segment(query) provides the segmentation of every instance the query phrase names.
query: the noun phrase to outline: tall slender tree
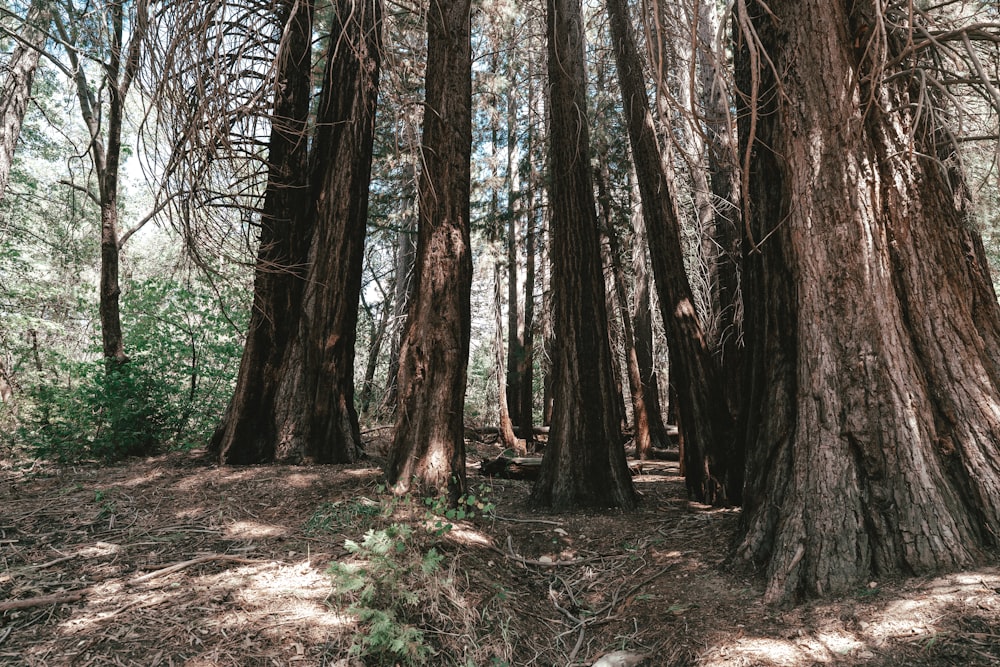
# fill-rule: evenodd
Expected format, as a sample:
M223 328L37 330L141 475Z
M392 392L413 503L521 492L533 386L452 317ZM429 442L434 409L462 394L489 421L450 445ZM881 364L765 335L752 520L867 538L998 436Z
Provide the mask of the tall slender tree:
M421 152L422 170L419 182L419 224L414 293L400 355L398 383L399 400L393 441L386 464L386 478L398 494L414 489L435 493L446 493L453 502L465 491L464 405L471 330L470 166L472 135L471 104L471 10L469 0L432 0L427 15L428 46L425 109Z
M676 389L680 427L683 433L685 474L688 491L697 499L709 502L739 502L742 488L742 462L735 450L734 419L727 403L721 375L710 348L694 305L694 297L685 272L680 237L679 217L668 171L669 161L663 159L659 150L644 82L642 62L632 32L627 3L622 0L607 0L613 42L625 113L647 229L653 272L670 353L671 385Z
M132 4L128 32L126 28L129 2L102 2L96 9L101 22L95 26L89 13L95 8L78 6L70 0L64 4L66 14L54 13L53 19L69 62L65 69L73 78L81 116L89 134L89 152L99 188L93 196L86 186L81 186L99 205L101 225L100 242L101 251L99 305L103 353L110 369L127 361L122 334L119 299L121 292L119 281L121 244L131 232L121 235L119 219L119 183L126 101L140 66L144 39L149 26L149 0L137 0ZM92 58L101 62L100 85L93 85L86 64ZM89 50L95 40L87 29L88 25L105 38L94 53ZM107 100L99 97L106 92Z
M624 454L612 363L598 221L595 207L587 117L583 26L580 0L547 0L548 69L550 89L550 176L552 295L554 338L552 354L554 390L552 423L540 473L532 492L532 503L557 510L587 506L633 508L637 501Z
M907 3L772 0L738 2L740 88L749 108L741 125L741 152L747 159L751 216L745 242L751 249L745 269L748 347L747 484L739 554L765 570L769 600L847 591L874 578L967 566L995 554L1000 533L1000 359L1000 314L978 232L969 224L962 174L946 126L945 98L922 92L920 69L946 41L914 39L914 32L931 29L927 14L907 11ZM935 26L944 39L971 44L977 34Z
M33 80L47 36L52 14L48 0L33 0L30 5L21 32L17 36L18 43L5 63L3 68L5 75L0 83L0 200L5 193L21 128L30 98Z

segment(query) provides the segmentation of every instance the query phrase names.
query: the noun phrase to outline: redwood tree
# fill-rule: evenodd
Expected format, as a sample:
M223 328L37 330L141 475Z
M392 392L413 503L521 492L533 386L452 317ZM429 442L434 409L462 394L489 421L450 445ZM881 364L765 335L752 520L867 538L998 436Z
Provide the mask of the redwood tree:
M742 485L742 462L734 445L734 421L727 402L720 371L711 351L694 305L694 298L684 268L679 219L667 161L662 158L653 126L641 61L632 31L626 0L607 0L611 30L623 101L649 242L652 267L669 348L671 384L676 390L680 428L683 435L685 474L688 491L697 499L708 502L739 502Z
M288 24L279 55L279 77L271 139L268 189L263 212L255 291L255 308L234 399L212 443L212 450L226 463L280 461L349 462L359 457L361 444L353 396L354 346L360 288L380 56L381 0L357 3L346 0L335 2L311 156L306 155L313 2L290 0L283 5Z
M907 14L883 17L883 3L809 0L769 0L767 5L740 1L740 85L750 108L741 127L751 200L745 273L750 404L746 424L748 463L740 556L765 569L769 600L847 591L874 578L967 566L994 555L1000 530L1000 361L1000 315L977 232L969 223L956 156L941 126L928 122L933 96L922 98L917 71L922 49L935 47L936 39L915 45L906 35Z
M393 442L385 466L386 478L398 494L414 489L429 493L446 493L455 502L465 489L464 407L471 330L470 167L472 133L471 116L471 21L469 0L437 0L430 4L427 17L428 47L422 151L423 168L419 180L419 219L414 292L401 349L398 377L398 403Z
M273 461L277 437L272 417L283 357L296 330L303 290L302 269L306 263L310 235L308 198L301 196L308 188L308 159L307 124L309 113L313 0L286 0L278 6L279 20L285 35L277 53L274 108L268 147L268 179L260 222L253 302L248 332L234 394L208 449L224 463L247 464Z
M637 501L625 458L610 345L598 222L594 198L587 117L583 32L580 0L547 0L548 69L550 88L550 178L553 344L551 353L554 396L551 427L539 477L531 493L534 504L558 510L589 506L633 508Z

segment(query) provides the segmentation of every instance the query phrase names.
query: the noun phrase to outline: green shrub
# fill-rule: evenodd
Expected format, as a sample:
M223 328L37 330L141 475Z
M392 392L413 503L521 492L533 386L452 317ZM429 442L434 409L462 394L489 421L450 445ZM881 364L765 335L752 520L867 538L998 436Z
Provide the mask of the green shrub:
M172 426L170 416L162 407L167 403L165 386L139 363L133 362L109 368L101 361L68 365L60 375L68 379L62 384L47 383L32 387L18 433L21 444L27 446L36 457L64 462L76 462L90 460L109 462L130 456L150 454L156 450Z

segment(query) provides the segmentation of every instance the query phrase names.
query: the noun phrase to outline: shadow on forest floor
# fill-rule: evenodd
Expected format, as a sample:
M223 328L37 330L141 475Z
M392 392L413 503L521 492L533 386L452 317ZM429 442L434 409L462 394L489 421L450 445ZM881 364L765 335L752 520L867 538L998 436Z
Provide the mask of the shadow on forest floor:
M636 480L644 500L638 513L543 515L527 508L528 482L478 478L470 465L470 486L493 511L462 522L427 513L439 509L433 499L394 500L380 494L378 468L371 462L353 466L208 467L196 454L175 453L107 468L19 468L0 458L0 661L4 665L391 665L395 660L377 652L393 642L432 665L590 665L610 651L646 656L645 665L994 665L1000 662L1000 570L990 569L898 582L878 581L852 595L781 610L763 605L757 583L726 570L725 554L738 514L688 503L674 462L647 463ZM328 567L335 560L356 575L360 584L348 595L335 595ZM370 613L359 627L358 615L390 606L388 630ZM480 443L469 464L497 453ZM392 548L380 556L376 537L388 535ZM352 643L368 656L362 661L347 657Z

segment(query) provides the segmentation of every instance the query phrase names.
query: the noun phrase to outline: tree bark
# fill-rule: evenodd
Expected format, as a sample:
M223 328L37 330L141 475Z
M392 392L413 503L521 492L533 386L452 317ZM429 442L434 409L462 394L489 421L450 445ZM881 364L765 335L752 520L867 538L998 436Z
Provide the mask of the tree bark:
M671 385L677 389L679 425L683 432L686 480L689 493L698 500L711 503L739 502L742 488L742 462L734 446L734 420L728 407L719 369L712 355L695 309L692 291L684 270L678 214L670 184L669 161L661 158L645 88L642 65L631 29L627 4L622 0L607 0L611 29L625 112L647 228L653 272L670 350Z
M107 108L107 129L102 133L100 100L96 97L81 60L79 49L81 37L75 33L71 34L64 22L55 16L55 24L65 45L72 71L82 118L89 132L90 151L98 183L98 199L101 223L100 244L99 310L103 355L109 370L128 361L124 350L119 301L121 291L119 281L120 246L119 233L119 172L121 156L123 122L127 95L139 67L143 37L148 26L148 4L143 0L136 3L136 10L127 47L124 38L124 3L111 3L108 21L111 29L108 60L103 65L103 76L108 95Z
M717 3L704 1L697 2L697 41L699 46L696 56L707 152L707 167L713 203L712 244L714 251L713 263L712 300L716 318L712 344L720 365L730 404L735 414L740 409L741 401L740 393L743 349L742 324L743 310L740 271L742 256L740 230L742 226L739 175L735 132L727 81L723 66L725 54L717 52L714 44L719 25Z
M6 75L0 86L0 201L3 198L9 179L16 147L29 100L31 96L33 78L47 37L48 26L51 22L51 11L48 0L33 0L28 10L18 44L14 49L4 67Z
M965 216L961 176L951 155L941 153L943 134L910 114L918 103L906 74L884 65L895 57L894 44L906 44L905 33L883 40L869 26L882 7L869 2L777 1L764 8L755 2L737 3L744 38L752 28L760 40L739 45L739 83L753 113L741 123L742 153L748 157L751 211L745 244L751 249L745 268L748 346L747 483L739 555L764 569L770 601L848 591L876 577L920 573L966 566L994 556L1000 529L1000 418L995 407L1000 404L1000 314L977 236Z
M274 417L277 438L275 460L291 462L344 463L358 459L363 450L354 398L354 365L357 321L362 278L376 107L380 76L382 0L339 0L334 4L326 68L316 121L316 136L311 153L311 189L315 210L298 329L283 360L281 376L275 396Z
M264 463L274 461L277 436L274 419L275 396L281 377L283 358L298 327L311 232L310 203L304 195L308 190L308 136L307 123L309 115L313 0L284 0L279 9L284 38L277 55L274 110L268 147L268 179L260 222L258 253L255 268L254 296L248 333L233 397L209 445L209 452L223 463L238 464Z
M634 215L633 264L634 283L633 330L635 338L636 363L642 388L650 450L668 448L669 439L664 422L660 396L659 382L654 365L654 356L652 312L649 285L649 276L647 255L648 249L644 218L640 212Z
M307 122L309 113L313 3L289 0L282 7L286 29L278 63L279 81L270 148L270 174L264 206L255 288L255 306L234 399L210 447L225 463L290 462L350 462L360 455L361 443L353 397L354 346L361 278L376 100L379 81L381 1L375 0L358 4L344 0L334 7L326 66L317 116L312 165L308 164Z
M470 170L471 146L471 21L469 0L442 0L431 3L427 19L428 41L425 112L422 145L423 167L419 183L419 219L415 293L400 354L399 395L394 440L385 466L386 478L397 494L412 490L447 495L454 503L465 490L465 453L463 419L471 329Z
M637 502L621 442L620 417L616 403L598 224L593 192L585 85L583 31L580 0L547 0L548 67L550 91L550 169L552 308L555 333L552 354L554 393L552 424L539 478L532 490L532 503L559 511L581 507L609 507L634 508Z

